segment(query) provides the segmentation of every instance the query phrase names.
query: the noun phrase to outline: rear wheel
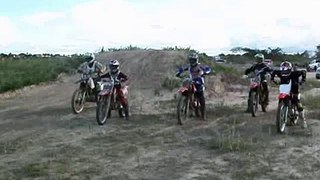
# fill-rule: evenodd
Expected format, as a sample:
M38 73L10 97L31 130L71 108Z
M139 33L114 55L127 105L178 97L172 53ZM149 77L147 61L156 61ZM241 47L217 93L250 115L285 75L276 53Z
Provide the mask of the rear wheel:
M285 130L288 114L288 105L285 104L284 101L280 101L278 106L277 115L276 123L277 131L282 134L283 132L284 134Z
M73 94L72 97L71 103L72 109L75 114L78 114L82 112L84 108L85 99L86 93L86 91L81 89L76 89Z
M97 102L96 117L98 124L101 125L105 124L107 120L110 116L109 117L110 105L111 97L109 96L102 98L101 101L99 101Z
M181 94L180 93L178 97L177 112L178 124L181 125L182 125L182 121L186 121L188 117L189 111L189 99L188 97Z

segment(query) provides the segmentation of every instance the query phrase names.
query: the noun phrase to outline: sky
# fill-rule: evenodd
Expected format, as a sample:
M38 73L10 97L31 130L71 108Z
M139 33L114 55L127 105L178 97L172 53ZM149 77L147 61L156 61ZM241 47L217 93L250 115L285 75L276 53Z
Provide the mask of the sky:
M199 51L212 55L223 53L230 53L230 49L237 47L245 47L263 49L280 47L287 53L303 52L305 50L315 50L320 43L320 24L318 10L320 6L320 0L192 0L0 0L0 53L56 53L67 54L91 52L97 52L102 46L106 48L117 48L131 45L143 48L154 48L158 49L171 46L190 47Z

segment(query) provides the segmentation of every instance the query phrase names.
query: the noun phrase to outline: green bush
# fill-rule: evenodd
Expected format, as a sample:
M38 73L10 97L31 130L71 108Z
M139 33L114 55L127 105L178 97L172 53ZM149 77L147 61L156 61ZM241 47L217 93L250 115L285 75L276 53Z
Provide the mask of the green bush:
M47 59L43 58L38 58L23 60L8 60L0 62L0 93L5 91L14 90L26 86L48 81L55 80L59 74L63 72L65 73L69 73L76 68L81 64L82 60L78 58L69 58L65 57L63 58L51 58Z
M180 86L182 82L181 79L174 77L165 77L162 81L162 87L167 89L172 90L175 88L181 87Z

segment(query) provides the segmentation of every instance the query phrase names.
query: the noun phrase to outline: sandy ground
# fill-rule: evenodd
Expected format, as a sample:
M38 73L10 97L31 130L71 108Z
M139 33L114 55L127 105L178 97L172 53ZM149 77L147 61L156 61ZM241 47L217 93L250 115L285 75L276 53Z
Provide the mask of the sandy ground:
M131 89L131 119L127 121L119 118L116 114L103 126L98 126L95 119L95 104L87 104L86 109L79 115L72 114L70 101L73 91L78 87L73 83L78 76L65 77L59 82L28 88L12 97L1 98L0 105L0 179L160 179L285 179L320 179L320 126L319 119L308 119L309 126L306 130L299 127L288 127L286 135L281 135L276 132L275 122L277 101L276 100L277 91L274 86L271 91L271 102L267 113L259 112L255 119L249 114L244 113L247 95L247 87L239 86L237 91L223 93L218 96L208 98L208 120L204 122L191 117L182 127L176 124L174 93L162 91L160 96L153 98L153 90L143 89Z

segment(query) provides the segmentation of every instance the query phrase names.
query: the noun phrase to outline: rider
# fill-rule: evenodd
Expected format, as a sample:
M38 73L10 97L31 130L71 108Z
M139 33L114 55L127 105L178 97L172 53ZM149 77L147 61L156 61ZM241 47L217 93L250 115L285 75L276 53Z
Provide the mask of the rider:
M204 79L204 75L206 75L210 73L211 72L211 68L208 66L203 67L199 62L199 57L197 53L192 53L188 55L189 66L185 67L187 68L181 68L181 66L176 74L177 77L181 77L180 76L184 71L188 71L195 85L196 89L195 95L198 97L200 97L200 102L202 106L201 110L201 114L204 115L205 106L204 89L205 91ZM205 120L205 116L201 117Z
M268 106L269 100L269 93L267 81L265 76L266 76L267 73L271 73L273 71L272 68L271 68L264 63L263 64L264 59L264 55L260 53L259 53L254 56L254 57L256 61L256 64L253 65L249 68L245 70L245 75L247 75L252 72L259 71L261 71L260 75L262 86L266 94L266 102ZM247 112L249 112L249 98L248 101L248 105Z
M110 71L107 73L103 75L101 75L101 78L111 78L114 80L116 92L120 99L122 105L125 111L125 116L128 121L129 115L129 108L127 100L123 93L121 83L125 82L128 80L128 76L121 72L119 68L120 64L118 60L111 60L108 65Z
M293 99L297 104L297 109L299 113L299 118L302 122L302 124L301 124L303 128L307 128L307 125L306 120L304 114L304 109L300 100L300 98L299 85L300 85L306 81L306 71L304 70L297 70L297 66L292 67L291 63L287 61L285 61L280 64L280 70L274 70L271 76L271 81L275 83L274 78L277 75L280 79L280 84L287 84L291 81L292 85L291 86L291 92L293 95ZM299 80L300 76L302 77L300 82Z
M96 89L96 83L99 78L100 74L101 74L105 73L106 69L106 67L102 64L96 60L95 55L92 53L85 53L83 57L85 62L80 65L78 69L78 73L88 73L88 74L92 79L94 87L94 92Z

